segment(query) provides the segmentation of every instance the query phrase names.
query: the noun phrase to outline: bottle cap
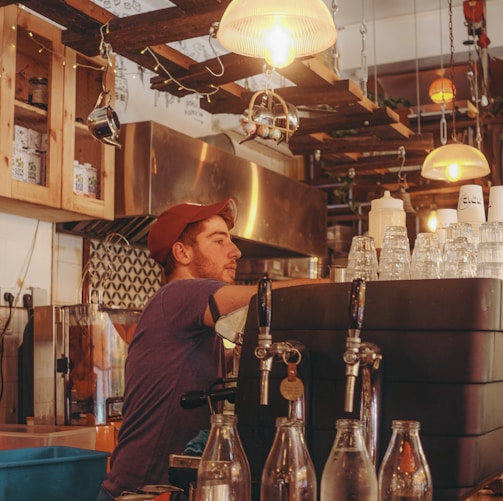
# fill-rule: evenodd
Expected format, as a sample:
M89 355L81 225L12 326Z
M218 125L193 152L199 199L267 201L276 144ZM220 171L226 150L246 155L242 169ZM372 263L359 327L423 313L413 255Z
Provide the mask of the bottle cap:
M403 210L403 200L391 197L390 191L386 189L382 198L371 200L371 209L394 209Z

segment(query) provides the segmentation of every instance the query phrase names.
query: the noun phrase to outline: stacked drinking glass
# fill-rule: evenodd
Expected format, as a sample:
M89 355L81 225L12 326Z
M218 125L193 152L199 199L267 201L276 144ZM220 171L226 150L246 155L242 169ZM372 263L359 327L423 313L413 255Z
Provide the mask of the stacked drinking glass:
M388 226L385 231L379 261L379 280L402 280L410 278L410 264L411 258L409 241L406 227L402 226Z
M419 233L416 238L411 260L411 279L436 279L441 278L442 255L439 236L434 233Z
M346 280L349 281L359 278L369 281L378 279L378 262L377 253L373 237L367 236L354 236L351 245L348 255L348 262L346 272Z
M477 260L476 277L497 278L503 279L503 222L487 222L480 225L479 230L479 243L477 249Z

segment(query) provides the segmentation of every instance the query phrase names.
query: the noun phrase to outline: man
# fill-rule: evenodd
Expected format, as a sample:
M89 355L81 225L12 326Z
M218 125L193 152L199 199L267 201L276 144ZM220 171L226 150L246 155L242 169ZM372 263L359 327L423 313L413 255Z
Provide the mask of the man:
M237 265L241 253L231 238L230 231L234 225L237 213L234 201L229 199L211 205L181 204L164 211L152 226L147 240L151 255L163 268L167 283L151 298L144 310L130 345L125 368L126 383L123 412L123 422L119 435L118 444L111 457L111 469L102 486L98 501L113 499L124 492L134 492L143 485L156 484L169 484L168 469L169 454L183 452L186 445L201 430L210 428L208 406L188 410L181 408L179 399L184 392L206 388L208 383L225 375L225 360L222 340L213 332L214 321L208 304L211 294L215 298L220 314L224 315L248 304L257 287L234 285ZM275 287L313 283L309 278L278 283Z

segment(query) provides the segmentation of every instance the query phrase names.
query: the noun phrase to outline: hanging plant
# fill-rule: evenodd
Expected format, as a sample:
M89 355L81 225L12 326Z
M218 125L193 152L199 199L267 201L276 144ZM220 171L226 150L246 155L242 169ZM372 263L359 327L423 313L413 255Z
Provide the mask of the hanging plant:
M369 98L373 101L379 106L384 106L394 110L399 108L406 107L410 107L412 103L408 100L403 98L398 98L386 97L382 95L377 95L377 99L375 98L375 94L369 92L368 94Z

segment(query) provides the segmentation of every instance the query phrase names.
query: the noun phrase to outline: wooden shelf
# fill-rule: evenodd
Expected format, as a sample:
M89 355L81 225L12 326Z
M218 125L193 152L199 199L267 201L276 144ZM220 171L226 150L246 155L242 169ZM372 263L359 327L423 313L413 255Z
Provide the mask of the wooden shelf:
M33 105L17 100L15 102L15 109L14 113L15 119L15 124L24 126L24 127L42 132L47 132L47 126L48 114L46 110L33 106Z

